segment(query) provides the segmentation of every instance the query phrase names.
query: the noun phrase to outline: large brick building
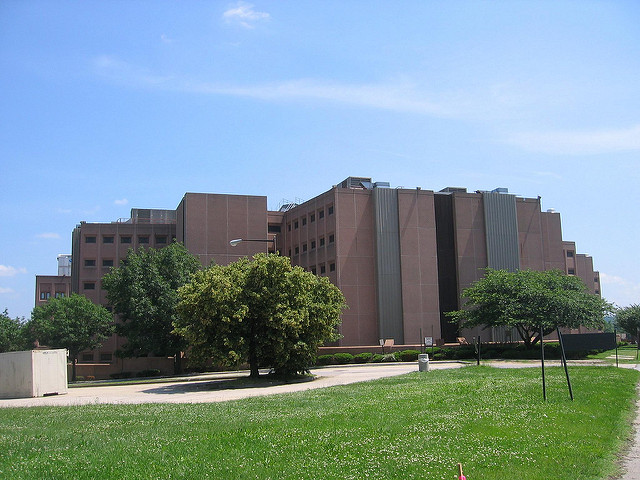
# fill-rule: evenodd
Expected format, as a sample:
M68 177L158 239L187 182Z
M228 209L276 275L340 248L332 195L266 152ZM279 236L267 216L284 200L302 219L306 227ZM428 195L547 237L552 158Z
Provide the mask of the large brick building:
M80 223L73 232L71 290L107 306L105 294L101 287L101 277L124 257L129 248L162 247L176 238L206 266L213 262L225 264L261 251L277 251L310 272L327 277L343 291L349 307L343 314L339 346L376 346L380 339L393 339L396 344L416 345L425 335L444 341L454 341L461 332L445 318L444 313L461 307L461 291L483 275L484 268L509 269L562 270L568 274L580 276L594 294L600 294L599 276L590 257L576 252L575 243L562 240L560 214L553 211L541 211L540 198L520 198L500 188L490 192L469 192L462 188L447 188L438 192L420 189L391 188L387 182L374 183L370 178L350 177L329 190L303 203L285 205L278 211L268 211L265 196L186 193L175 210L132 209L131 219L108 223ZM122 340L114 336L97 352L85 352L80 359L87 362L117 363L113 354ZM493 329L488 340L503 341L506 333ZM229 242L235 239L262 241L244 241L234 247ZM36 297L44 286L38 283Z

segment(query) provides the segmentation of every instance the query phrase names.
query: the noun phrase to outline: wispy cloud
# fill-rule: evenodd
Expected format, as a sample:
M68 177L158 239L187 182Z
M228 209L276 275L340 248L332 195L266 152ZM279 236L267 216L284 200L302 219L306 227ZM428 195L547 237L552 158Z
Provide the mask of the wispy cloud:
M603 287L604 295L608 298L612 298L620 306L625 306L634 303L638 303L638 299L640 299L640 284L622 277L601 272L600 275L601 283Z
M61 238L59 234L54 232L44 232L46 233L41 233L36 235L36 238L45 239L57 239Z
M270 14L265 12L259 12L254 10L254 5L239 0L235 5L229 7L223 14L223 18L226 23L239 25L247 29L251 29L255 28L255 23L263 21L268 21L270 18Z
M16 292L11 288L1 287L0 287L0 294L11 294Z
M24 268L17 268L12 266L2 265L0 263L0 277L10 277L14 276L18 274L26 274L27 270Z
M504 141L508 143L529 150L543 153L577 155L612 153L626 151L640 151L640 123L629 127L617 129L607 129L588 131L571 131L527 132L513 134Z
M174 43L174 39L171 38L165 34L161 34L160 38L162 42L163 43L167 44L171 44Z
M128 204L128 199L124 198L122 199L116 199L114 202L115 205L123 206Z

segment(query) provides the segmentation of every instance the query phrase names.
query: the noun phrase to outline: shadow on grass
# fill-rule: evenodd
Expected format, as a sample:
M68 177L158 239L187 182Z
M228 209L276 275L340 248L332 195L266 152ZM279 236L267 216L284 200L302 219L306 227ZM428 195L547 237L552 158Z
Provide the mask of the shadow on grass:
M181 394L199 392L247 389L253 389L309 382L314 380L315 376L304 376L286 379L266 375L256 378L245 377L197 382L188 382L184 383L167 385L142 391L142 393L151 394Z

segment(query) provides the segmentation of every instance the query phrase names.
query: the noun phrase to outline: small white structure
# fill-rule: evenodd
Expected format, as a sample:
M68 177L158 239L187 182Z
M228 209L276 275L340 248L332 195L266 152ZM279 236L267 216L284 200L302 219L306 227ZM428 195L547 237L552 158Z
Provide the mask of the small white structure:
M45 396L49 395L64 394L68 393L67 378L67 349L55 349L53 350L37 350L14 352L0 353L0 398L21 398Z

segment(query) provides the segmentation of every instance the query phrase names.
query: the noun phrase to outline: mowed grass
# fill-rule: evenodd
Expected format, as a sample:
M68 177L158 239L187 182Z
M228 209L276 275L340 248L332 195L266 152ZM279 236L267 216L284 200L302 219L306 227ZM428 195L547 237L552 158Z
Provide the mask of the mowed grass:
M638 371L608 367L569 367L576 401L570 401L562 368L547 368L548 402L542 402L540 369L499 369L477 367L417 373L375 381L298 393L214 404L99 405L78 407L49 407L0 409L0 478L140 479L201 478L232 479L453 479L460 461L469 480L503 480L512 478L537 480L604 479L616 470L616 458L630 435Z
M633 345L626 345L618 348L618 363L635 364L640 361L640 357L638 354L637 346ZM604 360L613 364L616 362L615 356L617 351L613 349L591 355L586 358L591 359L595 359Z

